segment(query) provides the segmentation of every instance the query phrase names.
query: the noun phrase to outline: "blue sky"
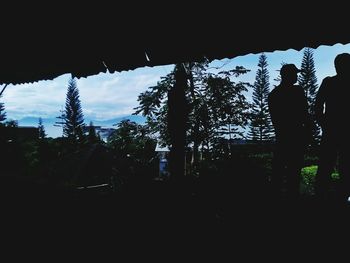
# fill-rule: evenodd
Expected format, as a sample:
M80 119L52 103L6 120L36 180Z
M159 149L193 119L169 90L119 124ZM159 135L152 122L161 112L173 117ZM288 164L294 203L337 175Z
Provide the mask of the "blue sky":
M144 91L150 86L155 85L160 78L168 73L173 69L173 65L165 65L167 66L147 67L141 68L131 71L116 72L112 74L106 73L102 73L98 75L78 79L77 83L80 93L81 103L86 121L93 120L107 120L127 116L133 113L133 108L137 106L137 98L140 93ZM18 119L21 126L21 119L25 117L32 117L53 118L59 115L59 111L64 105L68 81L70 74L65 74L51 81L40 81L32 84L8 85L1 99L5 104L8 119ZM350 44L344 45L338 44L333 46L321 46L314 50L314 57L316 69L316 73L319 83L326 76L335 74L334 66L333 62L336 55L340 53L346 52L350 53ZM269 65L270 81L271 86L278 84L272 80L277 77L279 68L282 62L289 63L293 63L300 67L303 52L290 49L285 51L266 52ZM251 70L248 74L243 75L240 80L253 83L256 73L259 54L249 54L231 59L215 60L211 63L210 67L218 67L225 65L221 69L231 69L238 65L243 66ZM50 134L52 127L45 127L49 131L49 135L54 136L58 134Z

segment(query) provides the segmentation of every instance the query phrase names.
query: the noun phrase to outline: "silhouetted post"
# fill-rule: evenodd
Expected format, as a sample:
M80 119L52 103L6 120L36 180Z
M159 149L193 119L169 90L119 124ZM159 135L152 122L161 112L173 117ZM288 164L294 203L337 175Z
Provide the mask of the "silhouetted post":
M168 93L168 129L170 137L171 145L169 156L169 168L171 179L177 182L182 182L185 174L185 150L186 128L186 121L187 119L185 90L187 83L187 77L186 72L182 64L178 64L175 69L175 84L172 88Z
M192 177L198 168L199 158L199 148L200 140L198 135L199 133L200 120L197 118L195 121L193 131L194 136L193 141L192 159L191 162L191 170L190 172ZM189 79L189 88L192 99L192 101L196 101L195 88L193 73L194 63L190 62L189 65L188 77ZM199 111L194 108L194 113L198 112Z
M8 85L9 84L5 84L0 93L0 97L1 97L3 93Z

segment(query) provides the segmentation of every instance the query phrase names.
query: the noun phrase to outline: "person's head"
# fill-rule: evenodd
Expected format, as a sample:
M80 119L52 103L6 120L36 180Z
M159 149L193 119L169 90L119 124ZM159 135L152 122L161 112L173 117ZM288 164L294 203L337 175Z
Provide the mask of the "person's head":
M284 64L281 68L280 70L281 80L284 83L292 84L296 83L297 79L297 74L301 71L293 64Z
M350 54L348 53L341 53L336 56L334 62L335 68L338 75L343 76L349 75L350 71Z

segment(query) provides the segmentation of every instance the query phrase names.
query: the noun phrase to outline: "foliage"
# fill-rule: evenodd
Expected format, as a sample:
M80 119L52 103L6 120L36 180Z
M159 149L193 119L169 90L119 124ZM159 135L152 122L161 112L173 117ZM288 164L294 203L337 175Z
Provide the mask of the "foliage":
M186 128L187 134L187 145L194 143L196 148L200 145L207 150L211 150L213 142L219 137L227 136L229 137L242 136L242 132L237 128L240 127L243 129L247 121L249 105L243 93L247 91L249 84L242 82L234 82L232 79L248 72L248 70L242 67L237 67L233 70L216 73L209 72L207 60L199 63L184 63L185 68L188 75L189 83L186 88L185 93L187 103L188 123ZM147 123L153 133L159 135L162 144L169 144L169 135L166 123L168 111L167 100L168 93L175 84L174 71L159 80L156 86L150 87L147 91L140 94L138 98L139 106L135 108L135 114L141 114L147 118Z
M310 107L313 105L315 100L318 87L317 82L316 72L313 55L313 49L311 48L305 48L304 50L303 57L301 65L301 71L298 78L298 84L303 87Z
M71 78L69 81L68 86L65 106L64 117L63 134L74 142L83 140L83 134L84 118L83 114L80 100L79 95L79 91L77 87L75 79Z
M6 115L4 103L0 102L0 123L1 123L6 120Z
M262 54L259 58L258 69L256 75L252 96L253 100L250 128L249 137L254 141L262 142L271 140L273 136L273 130L270 116L268 106L268 97L270 90L269 77L267 58L265 54Z
M62 129L62 136L64 135L64 131L65 119L65 112L62 108L62 110L60 110L60 115L56 117L57 120L55 121L54 126L57 127L61 127Z
M18 122L19 121L15 120L9 119L11 120L8 120L4 123L6 127L10 127L14 128L18 127Z
M117 156L123 158L133 158L145 162L149 161L154 156L155 152L155 146L156 142L150 135L149 127L146 125L141 125L127 119L117 124L117 129L111 135L108 139L107 143L114 151Z
M301 192L305 194L311 195L314 194L314 189L315 179L317 172L318 166L316 165L313 165L305 167L301 170ZM338 171L334 171L331 175L332 180L335 181L339 180L339 175Z
M312 128L313 140L312 145L315 146L319 144L320 138L320 127L317 125L315 117L314 106L316 98L318 87L315 67L313 55L313 48L305 48L301 65L301 73L299 74L298 81L299 85L304 88L305 93L308 101L309 108L309 112L312 118L313 123Z
M39 139L43 139L46 138L46 135L44 126L42 122L42 118L40 116L38 123L38 127Z

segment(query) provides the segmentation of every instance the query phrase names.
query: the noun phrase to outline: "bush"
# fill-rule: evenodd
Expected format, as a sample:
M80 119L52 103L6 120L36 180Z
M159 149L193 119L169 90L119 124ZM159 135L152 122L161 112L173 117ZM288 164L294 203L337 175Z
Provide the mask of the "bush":
M314 193L314 187L315 179L318 167L317 165L312 165L310 166L304 167L301 171L301 192L302 194L313 195ZM335 181L339 179L339 173L336 171L334 171L331 175L332 180Z
M315 165L311 165L313 166L308 166L303 168L301 172L301 188L300 190L302 194L313 195L314 193L314 188L315 178L317 171L317 166Z

